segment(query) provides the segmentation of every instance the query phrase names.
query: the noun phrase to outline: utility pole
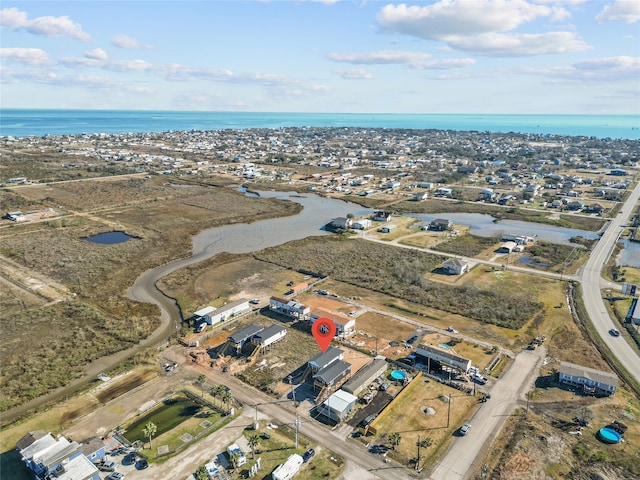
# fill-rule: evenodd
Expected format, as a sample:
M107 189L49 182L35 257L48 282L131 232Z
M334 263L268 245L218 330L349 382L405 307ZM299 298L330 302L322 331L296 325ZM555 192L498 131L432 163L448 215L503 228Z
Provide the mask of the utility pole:
M258 418L258 404L256 404L254 405L255 411L255 415L254 430L258 430L259 429Z
M450 421L450 414L452 398L451 394L449 394L448 410L447 415L447 428L449 427Z
M295 391L293 386L293 382L292 375L290 375L287 377L291 387L291 392L292 400L295 406Z
M417 460L415 468L415 470L419 470L420 459L420 455L421 437L419 433L418 437L417 448L418 446L417 455Z
M299 416L298 412L297 414L296 412L295 431L295 447L297 450L298 446L298 433L300 425Z

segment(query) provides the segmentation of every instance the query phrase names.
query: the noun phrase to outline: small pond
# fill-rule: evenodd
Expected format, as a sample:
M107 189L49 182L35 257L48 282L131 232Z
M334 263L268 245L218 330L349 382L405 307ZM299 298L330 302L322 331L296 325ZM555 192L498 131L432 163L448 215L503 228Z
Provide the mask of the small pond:
M132 424L128 426L124 435L132 443L137 440L148 441L148 438L143 435L143 431L147 423L151 422L156 425L157 429L154 438L166 432L171 430L183 422L197 414L203 408L190 399L181 396L175 398L164 400L161 405L142 417Z
M87 237L84 239L93 243L109 245L123 243L135 237L133 237L123 232L117 231L113 231L95 235L90 237Z

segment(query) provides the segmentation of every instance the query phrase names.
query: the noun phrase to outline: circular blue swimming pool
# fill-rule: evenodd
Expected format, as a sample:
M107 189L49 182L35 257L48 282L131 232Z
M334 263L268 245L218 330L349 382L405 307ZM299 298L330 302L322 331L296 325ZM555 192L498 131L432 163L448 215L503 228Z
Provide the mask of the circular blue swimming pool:
M618 432L613 429L608 427L603 427L605 428L600 429L598 433L599 439L604 442L613 444L620 442L622 436Z
M406 374L403 371L399 370L393 370L390 375L392 379L397 380L403 380L406 378Z

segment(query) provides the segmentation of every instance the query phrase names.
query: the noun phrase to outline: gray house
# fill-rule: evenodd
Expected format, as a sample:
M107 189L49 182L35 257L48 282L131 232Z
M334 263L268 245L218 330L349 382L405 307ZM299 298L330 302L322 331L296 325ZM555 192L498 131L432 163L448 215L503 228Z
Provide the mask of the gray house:
M313 381L314 389L321 390L326 387L331 387L336 385L350 374L351 370L351 364L343 361L344 360L338 360L333 362L328 366L324 368L314 375L313 376Z
M566 362L560 361L559 380L562 383L577 386L581 386L586 393L593 394L610 395L614 394L617 388L619 380L615 374L594 369Z

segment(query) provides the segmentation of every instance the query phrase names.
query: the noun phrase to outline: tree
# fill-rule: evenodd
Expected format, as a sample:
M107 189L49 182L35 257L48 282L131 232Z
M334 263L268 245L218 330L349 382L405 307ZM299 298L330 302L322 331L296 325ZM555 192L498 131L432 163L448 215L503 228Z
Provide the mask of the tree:
M396 432L394 432L389 435L388 441L394 451L401 441L401 437L400 433Z
M230 453L229 458L230 456L230 461L235 471L238 465L238 462L241 456L240 452L234 450L234 451Z
M144 427L142 432L143 436L147 437L149 439L150 449L152 448L152 437L156 434L157 430L157 426L153 423L152 422L148 422Z
M197 379L196 383L200 385L201 386L202 394L201 393L202 399L204 396L204 388L206 381L206 377L204 374L200 374Z
M221 401L226 405L230 405L233 401L233 397L230 391L225 388L225 389L221 396Z
M252 451L252 458L255 458L255 447L257 447L260 442L260 436L257 434L252 434L248 440L248 444Z
M219 388L220 387L219 385L215 385L210 388L210 393L213 398L214 398L214 406L215 404L215 400L217 396L218 396L220 391Z
M428 436L424 438L419 440L417 443L418 446L422 448L426 448L432 445L433 441L434 440L430 437Z
M196 470L195 475L195 479L198 480L208 480L209 476L205 466L203 465L202 465Z

